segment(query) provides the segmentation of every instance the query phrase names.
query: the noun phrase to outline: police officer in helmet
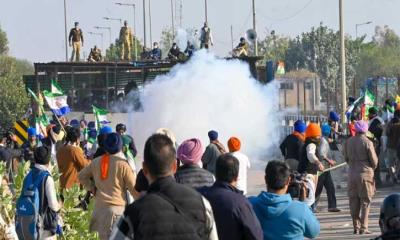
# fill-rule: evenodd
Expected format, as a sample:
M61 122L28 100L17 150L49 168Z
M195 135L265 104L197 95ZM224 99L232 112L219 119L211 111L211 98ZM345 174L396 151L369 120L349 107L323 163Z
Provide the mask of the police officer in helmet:
M382 234L380 237L376 238L376 240L400 240L400 193L393 193L385 198L381 207L380 215L379 224Z

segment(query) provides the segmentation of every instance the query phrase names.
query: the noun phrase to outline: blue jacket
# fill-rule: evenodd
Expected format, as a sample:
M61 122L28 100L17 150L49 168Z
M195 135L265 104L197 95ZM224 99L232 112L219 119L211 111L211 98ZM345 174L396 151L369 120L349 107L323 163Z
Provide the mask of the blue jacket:
M310 238L314 238L318 236L320 231L320 226L319 222L307 205L301 202L292 200L289 194L279 195L267 192L261 192L259 196L255 197L250 197L249 199L258 218L263 229L264 235L264 240L273 240L277 239L284 240L291 240L304 239L304 237Z
M262 240L262 230L259 222L253 210L251 205L242 192L229 184L229 183L217 181L212 187L204 187L199 190L210 203L212 207L217 229L219 240L241 240L245 239L250 240Z

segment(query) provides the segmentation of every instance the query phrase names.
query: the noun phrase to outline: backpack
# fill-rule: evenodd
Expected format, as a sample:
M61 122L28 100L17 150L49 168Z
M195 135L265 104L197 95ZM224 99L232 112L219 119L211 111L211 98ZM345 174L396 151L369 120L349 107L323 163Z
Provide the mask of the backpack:
M22 191L16 205L16 231L19 239L31 240L35 240L40 238L40 233L44 228L43 222L40 217L41 208L40 193L39 189L42 185L42 193L44 193L44 181L46 177L50 175L49 172L35 169L32 169L25 178L24 181ZM42 203L44 200L42 198Z

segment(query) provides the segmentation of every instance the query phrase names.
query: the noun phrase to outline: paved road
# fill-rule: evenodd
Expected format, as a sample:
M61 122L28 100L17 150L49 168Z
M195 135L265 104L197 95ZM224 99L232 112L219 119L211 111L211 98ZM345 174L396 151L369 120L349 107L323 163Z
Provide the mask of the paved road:
M326 194L323 191L320 202L320 211L317 216L321 224L321 235L316 239L340 239L344 240L351 239L370 239L379 235L380 231L378 223L380 205L385 197L389 194L395 192L400 192L400 186L392 186L378 189L376 196L373 199L372 208L371 206L369 229L375 234L371 235L353 235L353 229L348 204L348 200L345 189L341 189L337 190L337 199L338 207L343 211L339 213L331 213L327 212ZM262 170L251 170L248 177L249 193L248 195L257 195L260 191L265 189L264 178L264 174Z

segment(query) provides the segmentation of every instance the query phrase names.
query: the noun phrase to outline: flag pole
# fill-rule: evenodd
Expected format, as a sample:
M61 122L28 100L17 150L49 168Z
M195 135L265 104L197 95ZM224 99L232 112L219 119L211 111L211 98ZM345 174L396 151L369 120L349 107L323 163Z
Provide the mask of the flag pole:
M56 114L55 114L53 110L52 111L52 112L56 119L60 125L65 134L67 133L64 127L63 126L63 125ZM44 97L45 101L49 107L51 110L51 108L46 98L47 97Z

